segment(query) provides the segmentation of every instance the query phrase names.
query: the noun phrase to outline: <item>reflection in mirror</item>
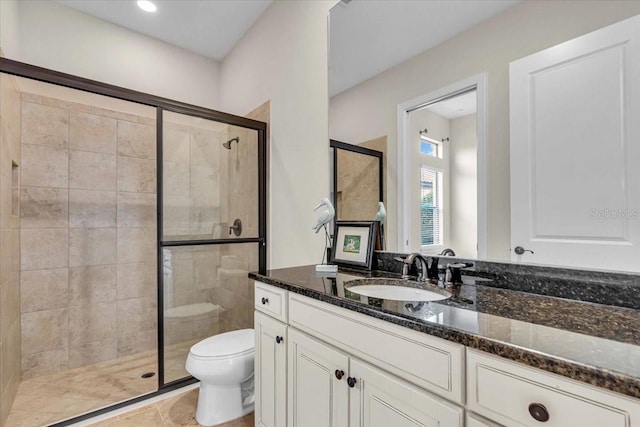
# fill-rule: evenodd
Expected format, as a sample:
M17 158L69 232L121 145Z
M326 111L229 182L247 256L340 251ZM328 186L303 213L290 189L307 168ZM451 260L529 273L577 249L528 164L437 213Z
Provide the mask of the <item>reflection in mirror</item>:
M375 220L378 209L378 202L384 201L383 182L383 152L360 145L353 145L331 139L330 145L333 150L333 200L336 211L336 220ZM366 145L384 149L386 142L385 138L369 141Z
M330 12L329 137L356 144L382 136L386 136L385 173L388 220L385 232L389 251L402 250L406 245L406 227L399 224L405 208L399 208L399 193L406 190L400 178L405 171L399 145L399 105L477 76L483 76L487 90L478 96L477 136L486 140L486 172L474 170L468 162L459 172L471 175L475 172L477 181L487 185L477 185L479 203L482 189L486 202L485 221L476 225L486 236L485 242L477 241L483 258L592 268L637 271L640 266L637 262L621 262L613 251L596 251L588 262L569 244L547 253L543 261L542 252L531 246L542 240L554 240L543 236L513 242L513 225L524 221L519 217L512 217L514 172L524 176L522 167L514 169L511 163L514 126L510 121L511 108L510 65L542 51L640 14L640 2L604 1L575 2L557 1L535 2L449 1L419 2L363 1L339 2ZM544 172L549 164L573 164L579 155L586 156L587 152L571 150L572 142L562 152L568 156L565 160L540 152L535 170ZM593 140L593 120L587 121L585 117L576 117L573 135L582 129L583 139ZM610 75L624 76L623 81L632 81L632 60L606 63L626 64ZM606 190L594 199L593 210L597 213L618 208L602 205L610 198ZM620 85L620 103L615 105L636 105L627 85ZM579 94L593 94L593 86L586 85L576 89L576 97L564 97L579 106ZM552 204L546 203L545 224L558 225ZM451 235L464 231L451 220L442 222L443 237L448 227ZM425 150L436 150L445 146L440 137L425 141ZM447 244L458 253L473 253L473 243L469 242L465 252L460 243ZM552 103L553 92L566 94L569 84L559 84L558 90L545 92ZM537 129L538 135L559 136L565 134L553 129ZM457 196L457 191L449 196L449 214L455 199L471 200L472 196ZM631 108L627 108L620 119L622 123L633 123ZM566 169L557 169L567 172L560 177L564 189L572 182ZM410 212L415 218L411 225L419 230L420 209ZM602 228L606 219L589 218L582 222L593 220L593 228ZM598 134L617 135L615 129L598 128ZM634 218L624 219L630 230L635 230ZM520 244L525 250L521 255L512 250ZM592 102L594 112L606 103ZM572 78L572 87L586 79ZM454 140L450 131L448 144L453 148ZM476 166L483 164L479 150ZM601 111L599 117L610 117L607 111ZM487 113L481 121L481 107ZM638 204L629 199L629 208ZM640 170L639 164L627 170ZM576 187L574 191L581 194L583 189ZM447 206L443 201L443 218ZM416 11L419 6L429 10ZM576 185L587 181L578 179ZM584 244L575 240L572 245ZM468 217L462 224L470 224ZM387 12L379 13L386 6Z
M472 258L477 257L478 234L477 229L477 173L476 90L450 97L414 110L409 113L409 140L411 156L407 165L410 170L409 176L417 178L411 183L409 224L411 236L419 236L419 245L422 252L429 254L439 254L446 248L453 248L457 256Z

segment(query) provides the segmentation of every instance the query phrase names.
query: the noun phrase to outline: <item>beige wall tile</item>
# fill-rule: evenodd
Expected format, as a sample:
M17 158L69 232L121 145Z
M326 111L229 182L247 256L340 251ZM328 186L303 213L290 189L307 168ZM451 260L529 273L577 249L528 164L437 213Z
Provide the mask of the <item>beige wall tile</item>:
M190 135L189 131L172 128L172 123L165 123L163 131L163 161L188 165L190 160Z
M84 228L82 229L69 229L69 266L73 267L95 265L116 264L116 228Z
M6 394L11 395L11 389L15 389L20 380L20 360L21 356L19 351L21 339L20 321L16 321L11 324L3 338L2 353L0 357L0 368L3 372L1 384L3 392L2 397Z
M65 188L68 186L69 168L68 150L43 146L23 144L21 147L21 184L24 186L31 186Z
M64 109L27 102L23 102L22 109L22 141L27 144L44 145L57 148L67 148L69 135L69 111Z
M96 266L75 267L69 268L69 306L86 305L92 303L114 301L116 300L116 265L98 265Z
M112 191L116 189L116 156L112 155L80 151L70 150L69 155L69 188Z
M156 164L155 160L141 159L128 157L118 156L117 189L124 192L153 193L156 191Z
M95 153L116 154L117 128L117 120L108 117L80 112L72 111L70 117L70 132L69 148L76 150L90 151Z
M165 161L163 161L163 194L170 195L189 197L191 187L190 186L190 168L189 163L185 164Z
M212 247L208 250L194 253L194 284L197 289L204 289L216 287L218 284L218 270L220 263L220 249Z
M19 275L20 269L20 230L16 229L7 229L3 230L0 230L0 283L6 283L7 281L15 276Z
M145 297L141 298L136 298L125 300L119 300L117 303L117 329L118 337L124 336L129 334L147 330L153 330L156 328L157 312L157 302L156 298L150 297Z
M117 134L118 138L117 149L118 155L123 156L152 159L156 159L156 132L154 126L126 121L119 121Z
M118 263L133 263L154 261L157 255L156 250L156 230L153 228L119 228L117 231L118 235L117 242L117 255Z
M52 373L66 371L68 368L68 351L66 347L62 348L56 349L28 355L23 354L21 363L22 367L22 379L25 380Z
M118 193L117 200L117 223L118 227L155 227L157 222L156 195L147 193Z
M116 336L116 301L111 302L97 303L83 306L69 307L69 347L76 347L82 344L105 340Z
M157 331L154 324L154 328L145 331L120 334L118 336L118 357L126 356L146 351L155 350L157 347Z
M4 119L6 123L16 135L20 136L21 118L21 112L22 106L20 94L15 77L7 74L2 74L0 77L0 116Z
M117 358L117 340L114 338L81 345L77 347L69 347L69 368L72 369L97 363Z
M21 226L24 228L59 228L68 227L68 220L69 214L68 210L69 200L68 190L59 188L48 188L21 186Z
M67 268L56 269L25 271L20 274L20 280L21 313L24 313L43 310L49 310L66 307L68 304L68 292L69 272Z
M191 292L195 290L194 277L194 267L193 258L188 259L173 259L171 263L171 280L170 285L174 293L174 295L187 292Z
M22 271L58 268L63 268L68 266L68 230L64 229L21 229L20 234L21 258Z
M20 292L18 279L18 275L16 275L7 281L4 285L0 286L0 340L2 340L8 336L8 331L12 324L20 318Z
M78 190L73 189L69 191L69 226L72 228L111 228L116 227L116 191Z
M222 157L221 150L228 151L223 148L222 144L227 142L226 133L206 130L194 130L192 134L191 146L190 147L192 164L198 166L203 166L211 168L218 168ZM231 146L236 149L236 142Z
M21 314L22 338L22 355L24 356L48 350L56 349L67 346L68 340L68 313L67 309L56 309Z
M191 231L190 220L190 196L170 195L165 194L163 201L163 230L164 236L185 236L189 235ZM221 230L216 230L217 232Z
M12 160L19 164L20 156L20 147L21 149L19 135L11 131L3 117L0 117L0 173L6 176L10 176L11 164Z
M143 297L155 297L157 293L157 271L156 262L148 262L146 263L118 264L117 269L117 296L118 300Z

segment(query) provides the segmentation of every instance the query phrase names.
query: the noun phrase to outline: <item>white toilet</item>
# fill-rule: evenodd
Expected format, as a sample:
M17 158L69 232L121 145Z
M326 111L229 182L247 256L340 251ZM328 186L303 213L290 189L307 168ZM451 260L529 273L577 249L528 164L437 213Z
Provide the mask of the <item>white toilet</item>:
M196 416L197 423L208 427L218 425L243 416L254 410L254 349L255 345L253 329L244 329L220 334L203 340L192 346L186 362L186 370L194 377L200 380L200 385Z

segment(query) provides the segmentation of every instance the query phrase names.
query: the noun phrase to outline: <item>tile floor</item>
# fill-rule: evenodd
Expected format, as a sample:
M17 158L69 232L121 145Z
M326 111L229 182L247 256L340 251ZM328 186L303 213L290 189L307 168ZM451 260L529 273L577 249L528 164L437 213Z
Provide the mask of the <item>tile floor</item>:
M171 427L175 426L190 427L198 427L199 425L195 419L195 415L198 393L198 389L190 391L135 410L110 419L105 420L91 425L98 427ZM254 415L252 413L244 417L224 424L218 427L254 427Z
M154 350L84 367L22 381L5 427L40 427L104 407L128 399L157 390L158 379L157 374L157 355ZM193 342L175 344L165 350L165 377L169 380L187 376L184 366L185 359ZM155 372L154 377L143 379L141 375L147 372ZM165 424L154 424L160 426Z

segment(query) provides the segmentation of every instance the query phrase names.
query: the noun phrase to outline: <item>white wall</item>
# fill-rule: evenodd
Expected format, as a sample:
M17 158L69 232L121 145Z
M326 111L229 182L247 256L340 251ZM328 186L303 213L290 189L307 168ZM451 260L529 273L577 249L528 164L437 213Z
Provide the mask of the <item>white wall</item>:
M329 147L327 122L328 112L327 27L328 10L337 2L333 1L275 1L227 56L222 64L221 83L221 104L223 110L236 114L245 114L268 99L271 103L269 198L269 268L321 263L324 245L323 234L314 235L311 229L319 213L311 211L323 197L329 197Z
M477 254L477 130L476 113L450 120L450 166L451 187L450 192L451 202L450 206L451 212L450 246L458 256L476 258Z
M331 99L330 107L330 137L344 141L362 141L385 135L389 137L388 174L389 188L397 188L397 144L396 109L398 104L483 72L487 72L488 82L488 243L488 257L496 259L509 259L510 234L509 175L509 116L508 93L508 63L514 60L634 15L640 13L640 2L636 1L525 1L502 14ZM387 212L396 212L397 200L395 192L389 191ZM389 239L390 249L395 240Z
M135 90L214 109L219 109L219 86L220 64L213 60L110 23L51 1L32 0L16 2L12 0L1 0L0 46L7 58Z
M0 0L0 52L2 52L4 56L10 57L17 51L17 33L18 11L18 4L17 0Z

